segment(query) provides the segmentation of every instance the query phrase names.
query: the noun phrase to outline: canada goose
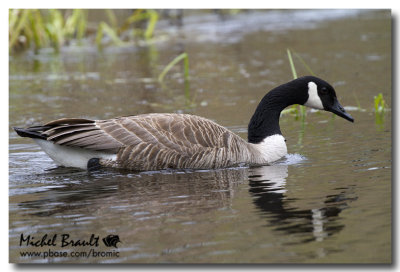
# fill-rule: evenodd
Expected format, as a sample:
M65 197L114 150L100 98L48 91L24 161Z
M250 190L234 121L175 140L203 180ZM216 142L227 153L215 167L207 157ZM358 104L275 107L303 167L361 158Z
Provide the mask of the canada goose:
M26 128L14 128L19 136L32 138L58 165L86 169L98 166L128 169L141 171L145 170L176 169L205 169L229 167L241 164L254 165L268 164L281 158L287 154L287 147L279 125L280 112L289 105L298 104L321 110L329 111L352 122L355 120L347 113L337 100L335 90L325 81L313 76L306 76L294 80L275 88L266 94L257 107L248 126L248 142L232 132L210 120L198 116L186 114L145 114L134 116L120 117L107 120L95 120L68 118L52 121L43 125Z

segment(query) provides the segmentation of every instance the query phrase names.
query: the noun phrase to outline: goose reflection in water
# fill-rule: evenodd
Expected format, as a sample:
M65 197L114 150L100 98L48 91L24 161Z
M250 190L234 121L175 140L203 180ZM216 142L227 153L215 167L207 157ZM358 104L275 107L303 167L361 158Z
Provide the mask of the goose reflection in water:
M338 188L339 192L338 194L324 196L323 205L319 207L301 209L301 200L294 198L290 198L290 193L286 187L286 180L288 176L288 165L272 165L270 166L255 167L249 169L249 183L250 187L249 192L254 198L253 202L267 220L269 226L274 226L275 230L291 234L306 234L304 239L300 242L323 241L326 237L336 233L343 229L344 225L338 220L338 216L342 211L348 207L348 202L355 200L355 198L347 197L350 193L351 188Z
M82 214L93 214L101 211L100 219L104 222L108 222L112 225L123 218L136 224L144 220L154 219L153 225L164 224L156 218L179 216L189 216L203 214L233 205L238 189L247 187L249 181L249 193L253 198L253 202L260 211L268 226L278 231L290 234L297 234L305 238L300 242L309 241L322 241L326 237L339 232L344 226L338 219L338 215L355 198L349 198L352 194L351 188L338 188L338 194L317 196L324 201L317 204L307 204L304 195L298 198L290 197L295 194L286 184L288 177L288 165L276 165L248 168L225 169L210 171L182 172L158 172L143 174L136 174L113 171L99 171L88 175L86 172L70 172L68 168L60 168L50 171L44 175L52 186L45 186L44 191L33 192L27 200L18 202L18 206L24 209L27 214L42 217L52 217L56 215L68 216L77 220L82 224ZM121 212L125 215L116 220L114 211ZM96 220L86 216L87 223L92 224L91 220ZM76 183L72 180L84 180Z

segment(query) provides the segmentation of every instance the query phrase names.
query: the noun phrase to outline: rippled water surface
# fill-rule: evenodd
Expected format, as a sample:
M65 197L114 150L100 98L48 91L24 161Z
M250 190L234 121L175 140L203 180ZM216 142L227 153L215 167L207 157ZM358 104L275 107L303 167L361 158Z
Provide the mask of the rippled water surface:
M226 17L207 14L200 14L184 17L183 26L169 25L166 20L159 23L154 43L125 48L107 47L101 52L90 46L63 48L59 54L44 49L37 55L28 52L10 56L9 92L10 102L9 158L10 262L101 262L258 263L386 263L391 262L391 83L391 20L389 11L324 10L298 11L249 11ZM243 137L247 137L247 124L259 101L269 89L292 79L285 48L290 48L300 54L316 75L327 80L335 87L340 101L355 119L355 124L325 112L308 112L304 123L290 115L283 116L280 122L282 131L287 141L289 155L273 165L254 168L238 168L202 171L169 171L137 173L108 170L89 172L68 168L59 168L31 140L18 137L11 127L32 125L64 117L103 118L153 112L185 112L207 117L229 128ZM99 246L45 246L37 248L20 244L21 234L39 237L68 234L75 239L89 239L92 234L100 237ZM183 51L188 52L190 63L190 92L185 94L182 70L178 66L168 74L164 88L157 81L157 77L168 62ZM21 251L49 251L82 252L92 249L115 254L107 257L21 257ZM373 97L382 92L389 109L380 120L374 115ZM111 234L118 235L120 240L116 248L105 246L101 239ZM299 61L294 59L300 76L308 73Z

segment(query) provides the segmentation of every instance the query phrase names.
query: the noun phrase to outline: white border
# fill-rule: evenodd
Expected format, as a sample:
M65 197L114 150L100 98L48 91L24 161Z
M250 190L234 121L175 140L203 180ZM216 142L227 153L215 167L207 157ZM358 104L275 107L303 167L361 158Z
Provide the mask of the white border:
M57 266L51 265L45 266L24 266L8 264L8 199L8 137L9 133L8 112L8 8L120 8L235 8L358 8L391 8L394 19L393 24L393 38L398 39L399 34L398 27L399 1L350 1L346 0L324 1L259 1L228 0L222 1L209 0L197 1L162 0L154 1L136 1L130 2L125 0L101 1L85 1L80 0L58 1L40 1L17 0L13 1L2 1L2 7L0 15L1 25L0 29L3 40L0 44L1 50L1 82L3 86L0 91L1 115L1 152L1 214L1 232L2 241L0 249L0 265L6 271L22 270L27 271L33 270L37 271L50 270L76 271L93 270L109 271L122 270L148 271L157 270L190 270L188 266L168 267L160 266L156 267L126 266ZM298 266L285 267L258 266L254 267L220 267L199 266L194 269L198 271L233 270L266 270L272 270L287 271L296 269L309 270L314 268L308 266L303 268ZM393 215L393 253L392 262L396 262L398 255L396 236L397 216ZM329 267L329 270L345 271L356 270L379 270L383 268L378 266L364 267ZM397 189L393 194L394 199L399 196L399 185L395 185L398 181L393 177L393 188ZM395 124L394 128L399 128L399 116L393 116ZM396 82L398 75L393 71L393 87L398 86ZM398 106L400 95L397 95L392 107ZM398 62L398 52L395 53L396 59L393 59L393 68ZM397 212L397 207L393 207L393 213ZM399 169L397 163L392 169ZM398 41L394 41L393 46L398 45ZM314 267L319 270L325 267Z

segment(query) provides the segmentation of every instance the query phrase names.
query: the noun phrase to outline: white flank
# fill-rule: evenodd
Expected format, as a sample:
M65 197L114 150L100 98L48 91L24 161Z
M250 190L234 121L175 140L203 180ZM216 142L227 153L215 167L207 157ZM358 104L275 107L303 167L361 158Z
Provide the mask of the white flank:
M87 150L82 148L74 147L63 146L52 143L52 142L40 139L33 139L43 150L46 154L58 164L63 166L70 167L74 167L83 169L87 169L87 163L91 158L95 158L113 160L117 159L115 154L110 154L98 151Z
M322 110L324 109L322 102L318 94L317 85L313 82L312 81L308 83L308 93L309 97L306 103L303 104L311 108Z
M258 144L254 144L254 145L256 149L260 154L259 163L269 163L278 160L287 154L287 148L284 137L283 136L279 134L275 134L267 137L260 143Z

